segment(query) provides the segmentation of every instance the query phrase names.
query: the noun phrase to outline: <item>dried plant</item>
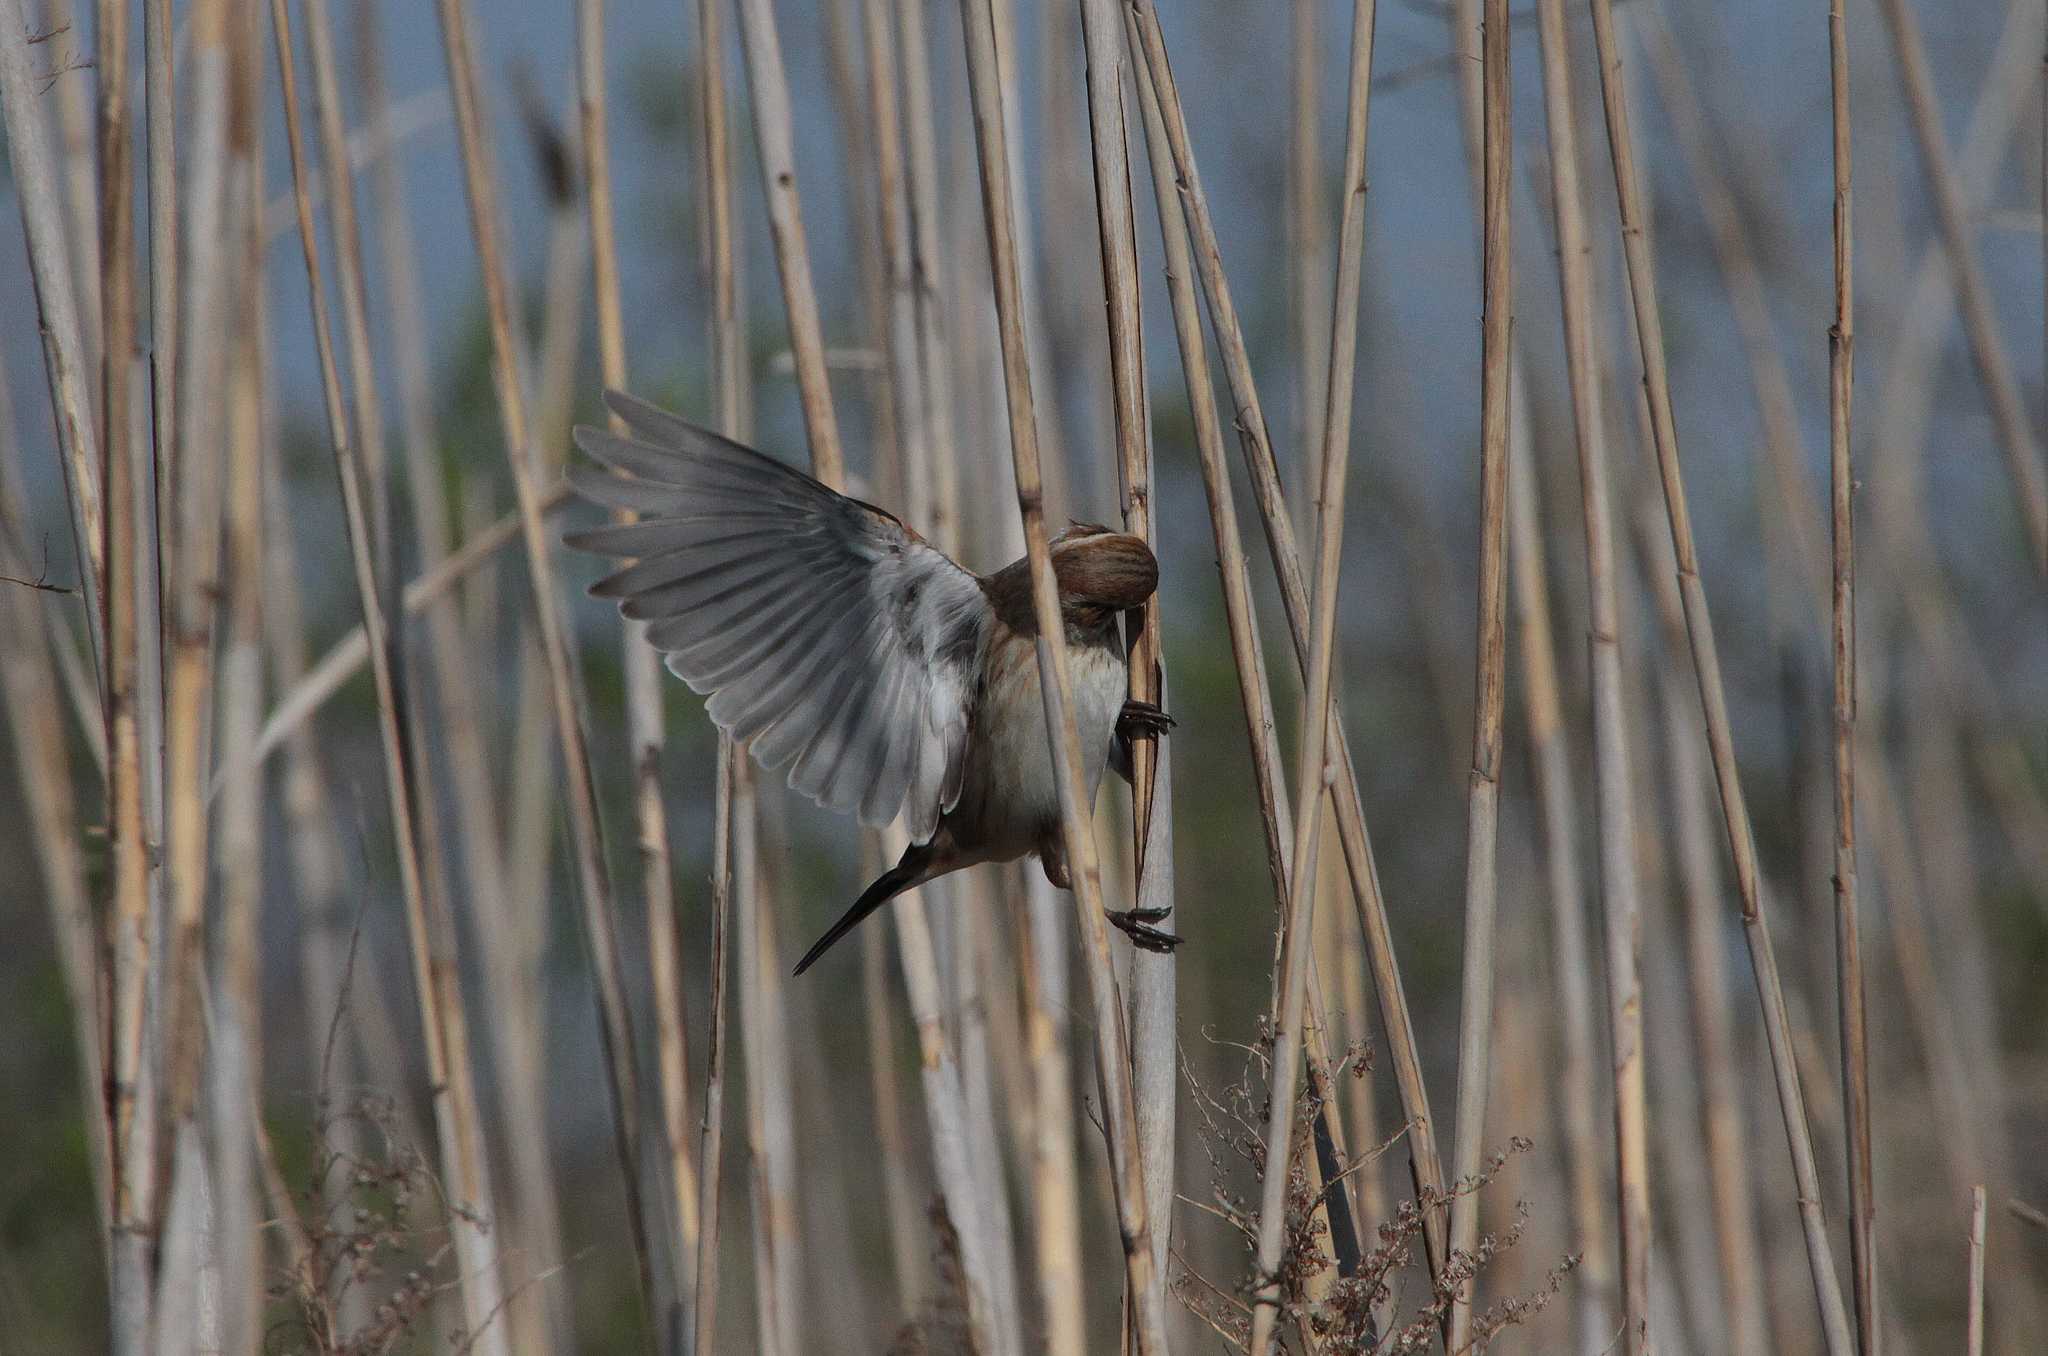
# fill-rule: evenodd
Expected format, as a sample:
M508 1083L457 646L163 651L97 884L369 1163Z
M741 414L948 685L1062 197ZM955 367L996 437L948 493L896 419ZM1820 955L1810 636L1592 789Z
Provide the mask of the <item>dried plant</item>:
M1251 1295L1276 1296L1280 1331L1295 1333L1298 1348L1279 1336L1279 1350L1300 1350L1304 1356L1387 1356L1431 1349L1456 1303L1470 1292L1475 1279L1521 1242L1531 1212L1525 1202L1515 1202L1513 1223L1505 1230L1480 1234L1469 1249L1452 1249L1434 1280L1421 1271L1422 1294L1410 1298L1404 1291L1412 1269L1422 1264L1425 1220L1497 1184L1510 1161L1532 1150L1533 1141L1517 1136L1443 1191L1426 1188L1375 1227L1377 1242L1330 1284L1312 1283L1337 1264L1324 1202L1346 1177L1371 1165L1408 1131L1405 1127L1325 1176L1307 1149L1324 1097L1316 1080L1300 1080L1293 1107L1297 1151L1287 1164L1281 1260L1276 1272L1262 1276L1253 1261L1262 1223L1258 1206L1237 1184L1247 1168L1261 1185L1267 1180L1266 1125L1269 1115L1272 1032L1262 1023L1257 1042L1245 1046L1241 1077L1216 1091L1204 1087L1183 1063L1198 1139L1211 1168L1211 1202L1187 1202L1229 1226L1241 1239L1248 1270L1229 1290L1200 1274L1183 1258L1171 1286L1179 1300L1236 1351L1254 1351ZM1454 1350L1455 1356L1486 1351L1501 1334L1542 1312L1580 1262L1574 1253L1549 1268L1543 1284L1528 1293L1506 1297L1472 1314L1469 1335ZM1370 1048L1354 1044L1333 1066L1331 1089L1347 1080L1367 1080L1373 1069ZM1384 1328L1375 1317L1392 1316Z

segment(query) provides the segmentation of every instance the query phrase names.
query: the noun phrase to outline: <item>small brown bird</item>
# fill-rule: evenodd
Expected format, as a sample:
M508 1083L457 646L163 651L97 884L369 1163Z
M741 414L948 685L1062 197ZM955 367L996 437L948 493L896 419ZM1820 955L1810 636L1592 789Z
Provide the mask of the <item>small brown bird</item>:
M902 891L964 867L1036 853L1055 887L1070 886L1036 656L1037 630L1026 559L981 577L960 566L891 514L830 489L788 466L619 391L605 397L631 436L578 426L576 444L602 466L574 466L570 482L585 498L641 517L564 537L571 547L633 560L591 589L640 621L671 671L708 699L711 719L769 770L787 767L789 785L820 804L879 828L903 813L911 842L895 866L872 883L794 968L799 975L872 911ZM1076 523L1050 544L1065 625L1075 713L1091 802L1106 765L1129 777L1129 740L1164 733L1174 722L1155 705L1129 701L1117 616L1144 603L1157 588L1158 564L1142 538ZM1159 917L1135 912L1110 916L1140 944L1163 950L1179 940L1151 926Z

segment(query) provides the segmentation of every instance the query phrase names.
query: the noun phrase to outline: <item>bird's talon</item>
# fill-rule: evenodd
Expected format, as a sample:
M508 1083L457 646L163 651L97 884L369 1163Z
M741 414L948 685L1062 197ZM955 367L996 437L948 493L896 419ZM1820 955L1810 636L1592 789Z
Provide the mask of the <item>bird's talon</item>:
M1126 911L1105 911L1108 920L1121 931L1130 937L1134 945L1140 949L1162 954L1169 954L1186 939L1151 925L1169 915L1170 909L1134 909Z
M1127 699L1119 715L1118 732L1127 738L1139 736L1156 737L1168 733L1177 723L1173 717L1156 704Z

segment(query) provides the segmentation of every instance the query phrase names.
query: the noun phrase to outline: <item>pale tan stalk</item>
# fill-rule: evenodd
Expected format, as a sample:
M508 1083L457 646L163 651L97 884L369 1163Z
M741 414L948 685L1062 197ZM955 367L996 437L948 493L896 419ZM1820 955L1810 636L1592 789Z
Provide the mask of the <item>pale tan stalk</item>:
M880 1157L881 1188L887 1213L893 1277L899 1312L914 1313L924 1294L924 1247L929 1231L907 1173L911 1151L905 1132L903 1101L896 1059L897 1037L890 1004L887 941L881 928L862 929L862 998L870 1084L875 1106L875 1144ZM862 855L863 875L878 875L884 868L879 843Z
M440 0L439 10L465 172L465 186L489 314L494 384L519 509L537 629L547 668L556 739L560 747L583 924L594 975L617 1152L627 1183L628 1214L644 1300L651 1302L644 1177L639 1152L639 1077L632 1023L622 977L614 899L585 736L583 702L556 593L551 543L544 528L521 365L515 345L511 285L500 246L497 195L480 112L465 0Z
M99 189L92 109L87 96L92 82L82 69L56 80L51 88L41 92L54 95L57 117L56 155L63 179L63 200L72 239L81 247L70 251L70 266L82 324L81 351L87 370L97 372L102 361L99 326L102 313L101 280L96 244L101 238ZM39 31L67 44L60 48L54 40L48 48L62 62L72 62L85 54L87 26L77 21L72 0L44 0Z
M698 1166L701 1189L697 1197L697 1247L690 1351L715 1353L720 1245L719 1212L723 1178L721 1160L723 1147L728 973L728 930L732 911L735 778L733 745L722 738L718 748L714 791L711 892L710 1013L705 1068L705 1087L698 1138Z
M762 1356L792 1356L807 1349L798 1284L804 1268L797 1214L794 1150L794 1093L782 969L775 940L774 918L764 904L777 892L773 871L777 855L759 850L761 809L756 800L759 778L737 758L735 808L737 959L740 1037L747 1070L746 1118L753 1225L757 1338Z
M1842 0L1830 0L1829 14L1833 198L1834 314L1829 330L1830 376L1829 382L1832 585L1834 863L1833 874L1842 1073L1847 1124L1852 1288L1859 1356L1875 1356L1879 1348L1869 1063L1856 863L1855 766L1857 684L1853 515L1854 475L1850 442L1854 378L1852 177L1846 20Z
M1612 1050L1616 1072L1615 1115L1621 1229L1630 1328L1644 1322L1648 1249L1647 1151L1640 1035L1640 988L1631 929L1639 913L1634 860L1633 798L1622 686L1619 595L1599 363L1603 344L1596 317L1563 0L1540 0L1538 12L1568 374L1579 463L1589 602L1589 646L1595 750L1601 898L1608 940L1608 988ZM1591 1283L1613 1285L1603 1220ZM1603 1331L1609 1315L1597 1311L1582 1318L1582 1337L1588 1324Z
M1491 1072L1498 874L1498 822L1506 675L1506 523L1511 345L1513 309L1509 39L1506 0L1485 0L1482 33L1483 106L1482 165L1482 337L1478 634L1472 757L1468 783L1464 942L1457 1096L1453 1156L1457 1179L1473 1179L1484 1167L1486 1110ZM1470 1255L1479 1238L1477 1193L1464 1193L1450 1204L1450 1247ZM1447 1349L1458 1352L1470 1343L1475 1292L1468 1289L1450 1310Z
M1290 66L1292 98L1287 178L1288 282L1295 338L1297 445L1301 460L1297 484L1317 484L1319 472L1306 458L1324 446L1323 419L1327 395L1330 315L1324 300L1333 284L1327 215L1329 207L1320 140L1320 103L1319 74L1322 61L1317 0L1292 0Z
M1820 1315L1830 1356L1848 1356L1850 1331L1834 1267L1797 1067L1793 1059L1783 994L1770 937L1751 827L1739 780L1713 628L1698 570L1672 411L1656 285L1649 254L1610 0L1591 0L1603 96L1631 298L1635 316L1652 430L1692 655L1755 974L1798 1191L1798 1203Z
M2044 479L2041 450L2024 409L2018 383L1999 334L1996 311L1975 242L1966 197L1946 135L1918 20L1902 0L1880 0L1879 8L1891 39L1915 139L1929 186L1973 358L1991 408L1994 426L2011 475L2016 503L2035 570L2048 575L2048 479Z
M1318 551L1311 653L1306 669L1308 685L1292 801L1295 810L1272 1061L1262 1201L1259 1218L1251 1351L1263 1356L1272 1340L1282 1298L1276 1286L1284 1242L1285 1203L1294 1151L1291 1145L1308 984L1314 950L1313 920L1324 795L1338 777L1333 752L1333 672L1360 296L1362 279L1369 103L1376 7L1369 0L1354 7L1338 263L1332 293L1332 322L1316 532ZM1155 70L1155 91L1167 89Z
M921 1074L931 1146L941 1201L957 1234L970 1351L983 1354L1019 1350L1017 1334L1005 1330L986 1232L963 1214L978 1209L973 1133L954 1045L945 1027L946 1001L922 888L900 895L891 905L896 915L898 946L906 989L919 1044ZM899 826L883 834L883 856L899 855L906 840Z
M179 372L180 444L187 452L171 469L160 494L165 699L162 868L168 916L160 995L167 1082L166 1124L179 1143L173 1173L183 1170L204 1049L203 964L209 823L207 788L214 701L214 634L220 594L219 537L226 452L223 393L230 369L228 337L234 325L233 280L243 261L229 254L229 218L236 165L253 136L248 110L233 106L234 42L226 0L209 0L191 10L191 119L187 161L181 333L187 337Z
M79 834L78 792L59 714L63 702L47 639L58 626L38 592L15 585L0 585L0 629L14 641L0 649L0 688L32 846L72 1016L81 1110L103 1247L112 1245L112 1144L106 1092L107 1044L104 1031L107 980ZM5 363L0 360L0 574L19 580L33 579L36 566L26 544L22 454Z
M264 1212L257 1177L263 1058L259 932L264 873L261 771L253 767L222 793L215 844L215 870L220 879L220 938L212 994L213 1171L217 1186L225 1351L249 1351L260 1346L268 1278L263 1249ZM260 228L260 170L246 149L239 152L234 228L243 258L229 392L224 578L227 606L220 684L221 741L231 746L251 739L261 714L263 671L261 635L265 591L263 520L261 309L265 305ZM253 32L238 44L239 101L259 105ZM262 15L253 5L242 13L245 29Z
M148 239L150 270L150 364L154 450L158 466L174 466L177 460L176 443L177 305L178 291L176 161L176 94L173 67L172 0L144 0Z
M880 445L894 454L876 472L880 483L886 470L911 522L932 522L930 467L916 321L916 290L901 126L894 26L887 5L867 4L861 12L866 64L866 114L873 126L874 172L883 269L886 370L891 384L894 440ZM906 1173L908 1159L887 976L887 943L879 928L862 931L862 992L869 1067L897 1296L903 1313L915 1312L923 1294L925 1224ZM871 876L882 869L880 840L864 836L863 873ZM1049 1349L1071 1356L1081 1348L1061 1346L1062 1332L1056 1329L1047 1336Z
M1969 1276L1966 1350L1969 1356L1982 1356L1985 1336L1985 1270L1987 1211L1987 1193L1984 1185L1977 1185L1972 1192L1972 1206L1969 1239Z
M419 848L414 750L407 709L387 640L390 622L382 608L374 572L370 534L335 355L309 198L286 0L273 0L272 13L299 217L330 438L332 442L378 702L379 726L389 799L440 1149L443 1182L458 1206L448 1224L455 1239L467 1329L480 1350L502 1356L510 1350L496 1315L502 1300L494 1248L487 1232L491 1202L463 1005L453 954L453 920L444 914L430 916Z
M844 482L844 459L831 402L824 346L797 181L791 100L774 13L769 0L736 0L764 192L785 304L785 310L814 472L822 482L836 486Z
M341 95L327 0L304 0L308 52L313 76L316 125L325 185L348 365L352 378L349 389L358 449L366 477L367 504L377 576L388 595L381 602L388 615L396 611L388 592L395 584L383 409L369 336L369 301ZM396 632L397 653L403 654L402 632Z
M671 854L661 776L664 742L661 673L656 652L644 639L645 624L626 621L622 638L635 799L636 843L640 855L654 989L663 1135L667 1151L673 1214L669 1221L676 1302L687 1306L695 1283L698 1228L697 1180L689 1136L687 1049L679 926L671 872ZM604 0L580 0L577 11L578 81L583 162L602 380L607 388L626 389L628 378L612 200L604 45ZM612 416L614 432L625 433L623 422Z
M1081 0L1090 137L1109 348L1114 433L1125 531L1154 542L1152 503L1153 466L1141 323L1135 217L1130 168L1124 27L1113 0ZM1153 1222L1154 1280L1164 1304L1174 1180L1174 1106L1179 1079L1174 958L1167 953L1135 951L1130 960L1130 1018L1138 1131L1146 1177L1147 1217ZM1174 904L1171 815L1155 815L1154 782L1170 752L1152 738L1140 738L1131 745L1134 905L1141 910L1170 909ZM1130 700L1159 705L1163 687L1159 606L1156 599L1131 621L1128 663Z
M938 202L939 173L930 59L924 28L923 10L917 0L897 0L897 31L901 47L911 231L913 292L922 388L923 443L929 451L932 485L928 533L943 547L957 542L960 531L952 378L941 297L948 295L943 267Z
M1132 0L1140 48L1160 98L1165 145L1153 144L1151 153L1171 161L1195 248L1196 270L1206 294L1237 416L1240 440L1277 575L1298 665L1306 674L1309 657L1308 593L1251 368L1248 348L1224 272L1214 224L1193 155L1185 119L1152 0ZM1436 1195L1443 1190L1443 1176L1413 1026L1392 945L1390 925L1373 858L1354 769L1339 716L1330 724L1338 769L1333 788L1339 834L1374 972L1374 983L1406 1122L1413 1180L1421 1193ZM1426 1211L1425 1236L1433 1275L1442 1267L1445 1222L1440 1211Z
M30 59L32 30L19 0L0 0L0 109L4 111L10 167L21 209L45 355L45 368L56 425L80 581L97 655L107 616L101 597L106 570L99 438L93 418L92 377L72 283L72 255L86 249L84 242L69 250L59 205L65 199L51 161L43 120L42 83Z
M731 437L744 437L750 413L734 223L733 183L721 0L697 0L698 113L703 189L699 196L701 264L709 298L708 325L716 426ZM729 962L727 956L736 868L740 866L735 838L736 801L741 793L739 759L729 738L720 735L718 745L713 806L711 899L712 924L710 1016L698 1150L697 1244L691 1350L704 1356L717 1351L716 1324L721 1252L720 1216ZM743 865L749 883L755 868L749 858ZM754 808L749 790L744 811L751 817ZM745 846L751 853L753 838L750 825Z
M1016 237L1010 161L992 14L986 0L962 0L971 101L982 172L983 203L1002 352L1018 500L1032 580L1042 684L1062 814L1065 850L1088 967L1112 1164L1112 1176L1125 1260L1127 1291L1138 1356L1153 1356L1166 1350L1163 1291L1156 1285L1127 1039L1112 967L1097 859L1084 787L1065 662L1066 641L1049 556Z

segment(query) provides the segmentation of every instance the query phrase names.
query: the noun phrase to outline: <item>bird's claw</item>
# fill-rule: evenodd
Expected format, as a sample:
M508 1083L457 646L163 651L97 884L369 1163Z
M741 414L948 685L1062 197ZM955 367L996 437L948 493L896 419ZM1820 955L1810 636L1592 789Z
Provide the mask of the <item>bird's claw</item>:
M1122 707L1117 723L1117 733L1127 739L1135 737L1156 737L1168 733L1178 722L1157 704L1135 700L1127 700Z
M1169 954L1186 939L1152 925L1165 919L1172 912L1167 909L1133 909L1125 911L1104 910L1109 922L1130 937L1134 945L1140 949L1162 954Z

